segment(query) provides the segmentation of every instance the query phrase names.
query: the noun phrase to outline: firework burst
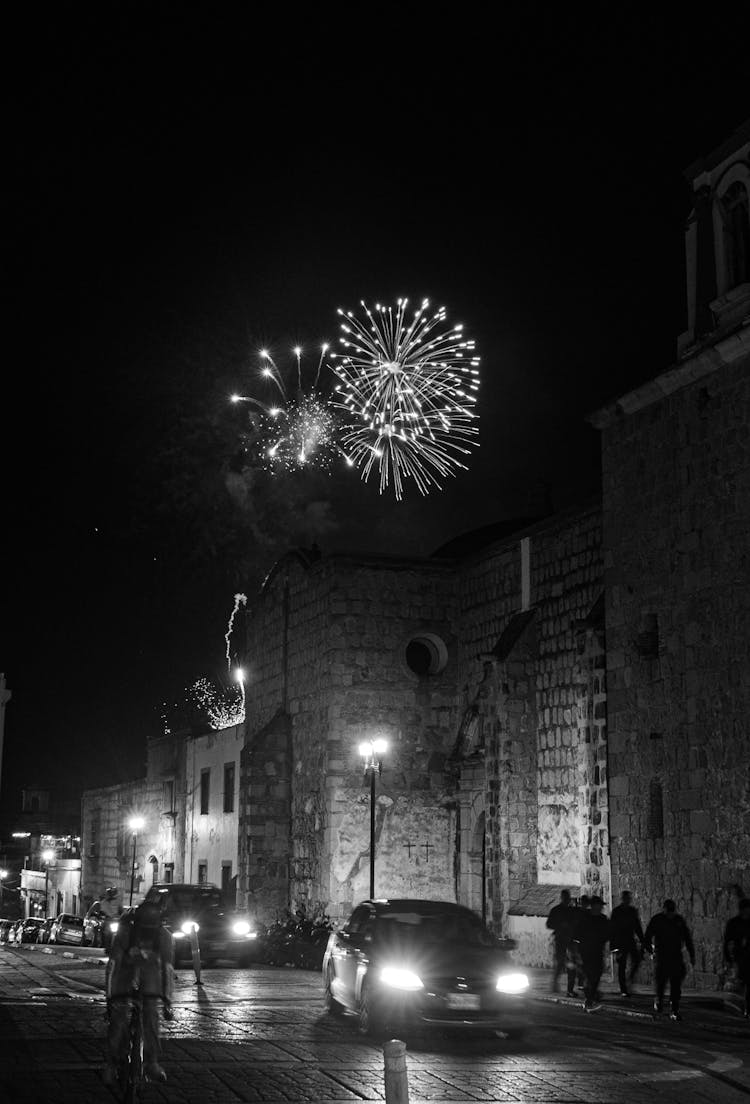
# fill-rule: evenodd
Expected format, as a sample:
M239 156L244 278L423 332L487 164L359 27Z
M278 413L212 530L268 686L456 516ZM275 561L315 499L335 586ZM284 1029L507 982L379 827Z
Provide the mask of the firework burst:
M431 313L426 298L407 320L407 299L399 299L395 307L376 305L373 311L362 301L366 319L340 309L343 353L331 354L331 369L338 379L331 404L345 412L346 425L339 439L350 463L356 465L365 481L377 466L381 493L392 483L396 499L402 499L404 480L413 479L422 495L442 486L439 480L466 467L465 459L477 442L475 403L479 382L479 357L474 353L475 342L464 338L462 325L440 330L447 316L444 306Z
M337 417L319 389L319 385L324 356L329 347L323 344L313 384L307 388L303 385L302 348L296 347L293 351L297 361L294 370L285 374L281 371L268 351L262 349L260 375L272 393L271 402L250 396L231 395L232 403L247 402L252 408L251 420L254 430L254 446L264 467L274 470L282 467L289 471L310 468L329 470L333 459L342 454L337 442Z

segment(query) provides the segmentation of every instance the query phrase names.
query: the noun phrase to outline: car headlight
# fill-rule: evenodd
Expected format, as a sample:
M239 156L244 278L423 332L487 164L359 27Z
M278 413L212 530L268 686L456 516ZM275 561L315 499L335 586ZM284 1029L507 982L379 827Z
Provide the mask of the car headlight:
M189 935L194 931L197 933L199 930L199 926L196 922L188 920L182 923L181 929L184 934Z
M246 935L251 931L250 924L246 921L238 921L234 923L232 930L236 935Z
M507 994L519 994L525 991L529 988L529 980L527 975L522 973L502 974L496 982L496 991Z
M384 967L380 973L380 979L382 983L390 987L407 991L416 991L423 988L423 983L417 974L407 969L396 967Z

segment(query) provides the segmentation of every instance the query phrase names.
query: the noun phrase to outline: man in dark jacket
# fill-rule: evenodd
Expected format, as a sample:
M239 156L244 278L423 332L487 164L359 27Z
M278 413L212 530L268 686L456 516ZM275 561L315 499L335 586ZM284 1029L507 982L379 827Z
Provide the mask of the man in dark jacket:
M743 1011L745 1018L750 1018L750 898L744 898L739 901L739 914L728 921L725 929L723 944L725 960L736 970L737 979L743 987L744 1004Z
M603 911L603 902L600 896L591 896L589 910L580 913L574 937L579 947L584 977L585 1012L594 1012L601 1008L598 998L598 990L603 968L603 959L604 947L609 940L609 921Z
M625 997L630 997L629 988L632 984L639 965L642 959L644 936L637 908L632 905L631 894L626 890L621 893L621 903L613 909L610 920L610 948L616 955L620 993ZM628 975L627 968L628 960L630 960L630 970Z
M695 952L690 932L683 917L677 913L675 901L668 899L664 902L663 911L654 915L648 924L644 937L644 944L655 959L655 971L656 997L654 1005L655 1016L661 1015L667 981L670 987L671 1020L680 1020L681 1016L679 1011L682 983L686 974L686 968L683 956L683 945L687 951L691 962L691 966L695 966Z
M553 932L554 940L554 972L552 986L552 993L558 992L558 979L563 972L567 972L567 996L574 996L575 972L575 967L569 963L570 944L575 926L576 918L576 913L571 903L571 896L569 890L563 889L560 895L560 903L552 908L545 926Z

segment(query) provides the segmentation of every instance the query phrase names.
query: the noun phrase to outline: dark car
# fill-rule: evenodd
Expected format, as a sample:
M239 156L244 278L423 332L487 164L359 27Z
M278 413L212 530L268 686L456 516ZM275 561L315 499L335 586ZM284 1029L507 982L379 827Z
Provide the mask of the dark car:
M83 945L83 919L71 914L60 914L54 921L51 927L49 938L49 943Z
M15 931L14 941L16 944L23 943L35 943L37 940L37 933L44 921L39 918L27 918L18 922Z
M51 928L55 921L55 917L47 917L49 918L43 919L37 931L36 942L40 944L45 944L49 942Z
M240 966L246 966L258 956L258 928L245 913L225 904L220 889L213 884L155 883L149 890L145 898L147 902L166 902L166 926L173 936L175 947L175 966L189 964L191 960L191 930L194 926L197 930L202 965L209 967L221 959L230 959Z
M343 928L330 936L323 965L326 1007L330 1014L355 1013L361 1034L371 1034L387 1028L427 1025L489 1029L518 1039L528 1026L528 977L513 964L510 955L514 942L496 940L473 911L453 903L408 899L365 901L356 908Z

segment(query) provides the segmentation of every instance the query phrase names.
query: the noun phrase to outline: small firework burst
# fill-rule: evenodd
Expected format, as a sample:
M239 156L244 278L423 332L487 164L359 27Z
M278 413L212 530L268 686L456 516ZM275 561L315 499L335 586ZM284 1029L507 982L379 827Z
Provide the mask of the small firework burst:
M285 377L267 350L262 350L260 354L262 365L260 374L272 388L276 401L267 402L252 396L232 395L231 402L248 402L252 408L251 420L254 430L253 447L264 466L271 470L281 467L289 471L307 468L329 470L333 459L342 454L337 442L337 416L319 389L320 375L328 345L323 345L313 384L306 389L303 385L302 350L299 346L293 350L296 360L296 369Z
M405 479L413 479L422 495L441 486L439 479L466 468L465 459L477 442L476 394L479 384L479 357L474 353L475 342L464 338L462 324L434 333L447 319L444 306L431 313L426 298L408 321L406 314L408 299L399 299L395 307L376 305L374 312L362 301L366 320L340 309L343 353L331 355L331 369L338 379L331 403L345 414L346 424L339 439L350 463L356 465L365 481L377 466L381 493L392 483L396 499L402 499Z

